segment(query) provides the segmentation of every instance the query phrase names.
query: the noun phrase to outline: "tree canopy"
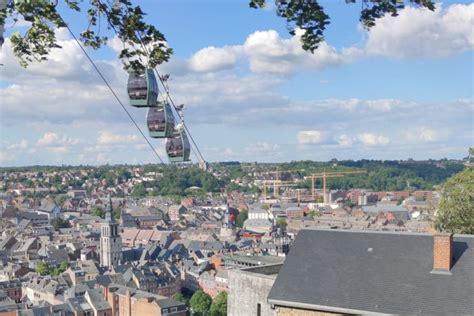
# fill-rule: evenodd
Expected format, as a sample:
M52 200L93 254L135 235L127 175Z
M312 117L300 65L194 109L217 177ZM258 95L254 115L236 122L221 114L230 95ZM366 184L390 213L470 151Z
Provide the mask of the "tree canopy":
M11 37L13 52L18 58L21 65L25 67L34 60L39 61L47 60L49 52L54 48L60 48L54 29L67 26L67 22L63 18L59 11L68 9L76 12L86 12L88 20L88 26L79 36L85 46L98 49L107 43L109 34L114 32L123 43L123 48L119 56L123 63L126 70L140 71L147 67L152 68L164 62L168 61L173 51L167 44L165 36L154 25L144 22L145 15L140 6L134 5L128 0L65 0L60 2L49 0L17 0L8 2L6 9L0 11L0 24L4 24L6 17L12 17L14 21L18 21L21 17L32 25L22 34L16 31ZM313 53L324 40L325 27L331 22L319 0L275 0L276 15L286 20L288 32L294 36L299 29L302 33L301 38L302 49ZM435 10L434 0L346 0L346 3L362 2L360 21L365 28L369 29L375 25L376 20L387 14L397 16L400 10L409 5ZM249 4L250 8L264 8L269 1L263 0L250 0ZM108 29L108 33L104 34L104 29Z
M43 261L39 261L37 264L36 268L36 272L43 276L47 275L56 276L60 275L61 274L66 271L68 267L68 263L67 262L63 262L57 267L51 267L46 263Z
M226 316L227 314L227 292L223 291L222 291L215 297L212 304L210 308L210 315L213 316Z
M436 225L438 230L454 233L469 234L474 234L474 167L470 167L455 175L448 180L443 187L442 196L437 214Z
M67 220L63 219L59 217L54 219L53 218L52 223L53 227L57 230L61 228L70 228L71 226L70 222Z
M199 290L195 292L191 298L190 302L190 306L193 311L193 315L205 315L209 312L212 302L212 298L206 293L201 290Z

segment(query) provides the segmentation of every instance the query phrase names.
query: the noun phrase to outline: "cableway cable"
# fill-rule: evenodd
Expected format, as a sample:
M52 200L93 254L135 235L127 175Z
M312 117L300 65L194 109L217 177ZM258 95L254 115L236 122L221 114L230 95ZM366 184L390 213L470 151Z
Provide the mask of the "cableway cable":
M206 162L198 146L184 120L184 117L180 114L178 109L169 92L169 89L160 75L156 66L154 69L162 85L166 92L168 99L173 107L183 126L188 136L191 140L193 144L191 147L191 149L194 154L198 159L198 161L202 162ZM125 46L125 44L120 37L118 32L114 25L110 22L110 18L104 9L108 24L117 36L122 42ZM141 37L138 34L139 40L140 38L140 43L145 52L149 54L149 52ZM98 0L99 4L103 5L100 0ZM198 153L195 152L194 148L195 148Z
M93 60L79 41L66 22L63 20L64 23L70 34L94 68L103 81L115 98L130 119L143 137L155 155L163 165L164 162L154 147L136 122L130 113L124 105L114 90L103 75Z

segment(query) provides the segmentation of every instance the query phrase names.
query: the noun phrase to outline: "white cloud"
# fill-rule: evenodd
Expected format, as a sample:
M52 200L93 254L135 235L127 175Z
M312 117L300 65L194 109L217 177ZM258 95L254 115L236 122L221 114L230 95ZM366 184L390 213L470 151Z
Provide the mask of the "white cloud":
M81 142L77 139L71 138L65 135L61 135L57 133L51 132L47 132L43 134L43 135L36 143L36 145L41 146L53 146L57 147L64 146L73 146L78 144Z
M325 42L321 43L319 47L314 54L304 51L301 47L300 37L297 35L289 39L284 39L274 30L258 31L248 36L243 46L243 51L249 62L251 71L258 73L266 73L285 74L290 73L297 69L306 68L318 70L322 69L330 65L338 65L350 61L354 56L354 50L344 50L339 53L332 47Z
M424 9L420 9L409 6L400 11L397 17L387 15L377 20L376 25L369 31L365 49L368 55L377 55L397 58L424 57L432 58L449 56L467 50L474 48L474 4L453 4L443 10L439 4L435 12Z
M357 135L358 140L363 144L368 146L385 145L389 144L391 140L387 137L381 135L377 135L372 133L362 133Z
M65 154L69 152L75 146L76 146L82 143L79 139L71 138L65 135L52 132L47 132L36 142L37 150L46 150L56 155L61 154ZM58 161L60 161L60 157L57 156Z
M7 147L7 150L23 150L28 148L28 141L26 139L22 139L19 143L11 144Z
M14 160L15 157L11 152L3 151L4 150L0 151L0 162L8 162Z
M382 112L387 112L391 111L394 107L400 107L405 104L404 103L403 101L395 99L381 99L377 100L369 100L365 101L365 104L371 109Z
M225 148L223 152L222 151L222 156L226 159L228 159L236 156L235 155L235 154L231 148Z
M51 132L47 132L35 143L39 146L59 147L64 146L71 146L79 144L80 142L78 139L70 138L65 135L61 135L57 133Z
M97 144L99 145L103 145L107 146L112 145L123 145L132 144L140 142L140 140L137 135L124 135L116 134L110 131L100 131L97 140Z
M213 72L233 68L235 65L237 60L237 56L239 49L238 47L234 47L228 46L222 48L218 48L212 46L204 48L195 53L189 60L190 67L193 71L200 72Z
M367 32L366 41L360 45L356 45L338 50L326 42L322 42L313 54L303 50L299 33L288 39L282 38L276 30L257 31L249 35L242 45L218 47L211 46L200 50L188 60L189 70L199 72L212 72L235 67L238 58L243 57L248 61L250 70L255 73L267 73L279 75L288 74L298 70L309 71L318 71L330 66L335 66L352 62L375 55L393 58L401 58L420 57L439 58L456 54L474 48L474 34L472 30L474 23L474 5L454 4L444 9L439 6L435 12L424 9L408 6L400 11L397 17L387 15L377 20L376 25Z
M447 132L443 130L430 128L424 126L420 127L407 130L404 134L406 141L410 143L420 143L435 142L439 140L443 137L446 136Z
M345 134L343 134L338 137L337 144L341 147L351 147L353 142L352 138Z
M271 153L279 150L280 146L277 144L271 144L267 142L256 142L258 143L250 144L244 148L247 153Z
M324 133L320 131L316 130L306 130L304 131L299 131L297 135L297 139L299 144L317 144L321 143L324 139Z

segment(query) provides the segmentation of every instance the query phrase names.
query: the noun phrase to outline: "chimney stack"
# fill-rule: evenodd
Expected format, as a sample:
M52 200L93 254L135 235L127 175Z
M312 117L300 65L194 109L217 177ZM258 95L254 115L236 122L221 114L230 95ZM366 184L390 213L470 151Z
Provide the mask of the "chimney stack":
M450 273L452 265L453 247L453 235L449 233L434 233L433 256L433 272L444 273Z

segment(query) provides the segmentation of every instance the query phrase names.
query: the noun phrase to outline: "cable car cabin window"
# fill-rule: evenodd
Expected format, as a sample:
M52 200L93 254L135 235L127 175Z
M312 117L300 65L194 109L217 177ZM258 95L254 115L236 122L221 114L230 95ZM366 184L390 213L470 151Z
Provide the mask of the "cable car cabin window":
M180 135L179 135L168 138L166 145L166 149L168 156L173 158L175 157L179 157L183 156L183 145L182 140Z
M130 74L128 82L128 94L130 99L137 100L142 100L147 99L148 93L148 87L146 75L145 73L141 74Z
M158 96L158 84L156 78L152 69L148 69L141 73L130 73L127 86L128 97L129 96L130 105L138 107L151 107L156 105L156 100Z
M157 107L155 108L150 108L149 113L147 117L147 122L148 128L150 132L164 132L166 128L166 119L165 115L166 115L163 107Z

